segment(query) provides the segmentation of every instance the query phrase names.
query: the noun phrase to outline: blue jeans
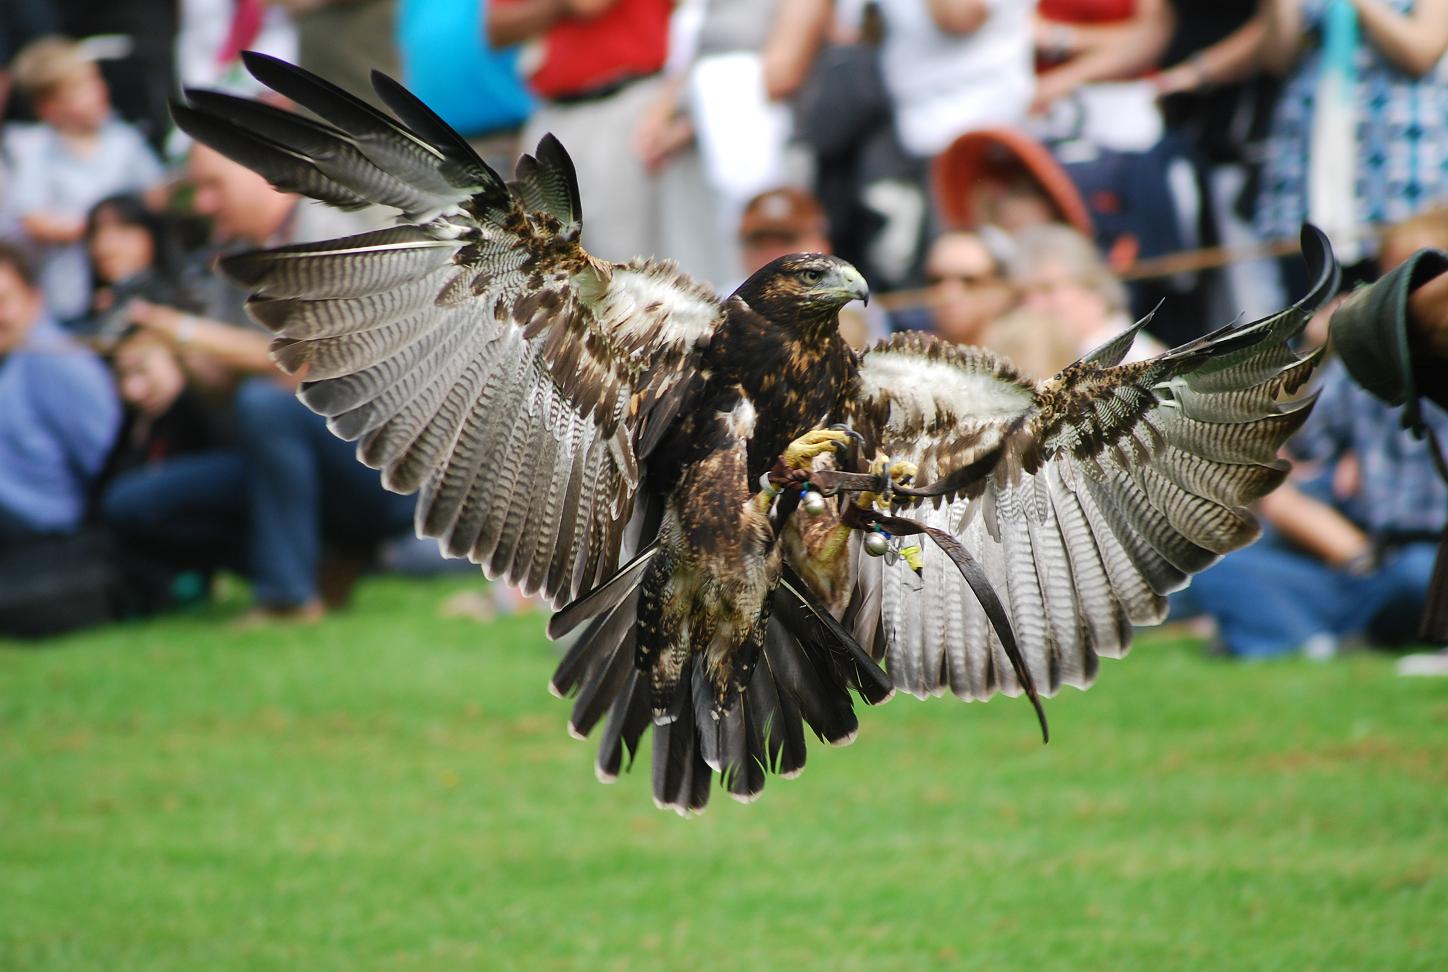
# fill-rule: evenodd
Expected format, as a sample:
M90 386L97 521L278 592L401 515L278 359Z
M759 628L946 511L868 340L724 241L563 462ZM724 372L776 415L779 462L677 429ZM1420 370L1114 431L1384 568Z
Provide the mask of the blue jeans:
M126 470L106 486L101 498L101 515L118 539L174 568L245 568L243 556L246 506L246 467L244 455L237 449L218 449L179 455L161 462Z
M1312 636L1322 634L1333 636L1363 635L1378 643L1397 643L1412 639L1423 606L1437 548L1432 542L1409 544L1387 553L1380 568L1362 578L1337 570L1288 544L1267 525L1258 543L1233 553L1195 578L1185 596L1216 619L1224 646L1232 655L1264 657L1295 650Z
M391 493L381 487L378 472L362 465L355 456L355 444L337 439L326 427L325 420L309 411L288 389L266 379L250 379L238 390L235 406L237 428L246 462L248 564L257 602L272 607L296 606L316 598L318 570L324 537L341 547L367 552L381 540L411 528L415 498Z

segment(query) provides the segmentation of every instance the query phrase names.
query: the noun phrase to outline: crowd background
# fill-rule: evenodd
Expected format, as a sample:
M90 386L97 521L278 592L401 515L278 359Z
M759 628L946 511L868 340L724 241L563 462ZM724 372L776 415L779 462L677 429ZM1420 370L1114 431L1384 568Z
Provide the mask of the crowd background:
M881 298L845 314L844 333L860 346L900 329L922 329L1009 355L1029 376L1044 378L1159 306L1133 354L1143 357L1234 319L1275 313L1307 287L1294 247L1304 219L1326 228L1346 266L1345 287L1372 280L1422 247L1448 246L1448 0L698 0L0 0L0 597L0 634L40 634L204 601L218 570L246 576L257 605L244 621L313 620L340 606L364 569L445 570L434 550L410 537L411 500L390 494L300 402L271 359L270 340L214 266L219 254L341 235L382 225L387 213L340 214L290 196L175 130L167 106L186 87L262 95L238 56L253 49L295 61L369 100L371 68L399 77L502 171L551 130L574 155L583 197L585 246L606 259L667 255L723 293L778 254L832 250L860 266ZM1263 502L1264 540L1211 568L1174 604L1178 616L1210 618L1215 646L1228 655L1257 658L1298 651L1326 659L1351 643L1398 644L1411 638L1448 506L1448 491L1395 411L1357 390L1331 361L1319 378L1320 404L1289 450L1298 460L1290 484ZM1429 403L1424 420L1448 435L1448 418ZM1307 340L1326 341L1325 314Z

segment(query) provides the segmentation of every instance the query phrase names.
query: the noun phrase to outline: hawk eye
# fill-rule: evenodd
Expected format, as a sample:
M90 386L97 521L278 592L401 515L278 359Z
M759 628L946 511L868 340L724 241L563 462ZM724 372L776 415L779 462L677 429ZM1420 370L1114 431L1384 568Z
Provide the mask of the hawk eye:
M823 276L823 271L818 269L808 269L802 272L804 279L812 283L818 282Z

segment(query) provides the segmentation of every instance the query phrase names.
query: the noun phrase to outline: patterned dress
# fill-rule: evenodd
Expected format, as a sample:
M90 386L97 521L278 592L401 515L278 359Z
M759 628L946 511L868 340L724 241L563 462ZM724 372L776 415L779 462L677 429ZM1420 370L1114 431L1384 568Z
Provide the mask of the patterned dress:
M1362 32L1355 59L1357 120L1356 220L1361 224L1398 222L1448 199L1448 57L1441 59L1425 76L1416 79L1392 65ZM1323 61L1323 23L1330 0L1303 0L1304 45L1284 84L1268 142L1256 220L1258 231L1266 237L1295 237L1308 213L1308 161L1314 109ZM1399 14L1411 11L1415 0L1386 0Z

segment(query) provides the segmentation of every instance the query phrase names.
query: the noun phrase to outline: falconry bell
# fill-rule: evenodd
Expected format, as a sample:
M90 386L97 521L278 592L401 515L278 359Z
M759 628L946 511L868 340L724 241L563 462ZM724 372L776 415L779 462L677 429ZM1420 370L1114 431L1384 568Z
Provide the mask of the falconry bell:
M885 554L888 549L889 543L888 539L882 532L869 532L864 539L864 551L871 556L879 557Z
M817 517L825 513L827 506L826 500L820 493L813 491L807 491L800 497L800 505L809 516Z

